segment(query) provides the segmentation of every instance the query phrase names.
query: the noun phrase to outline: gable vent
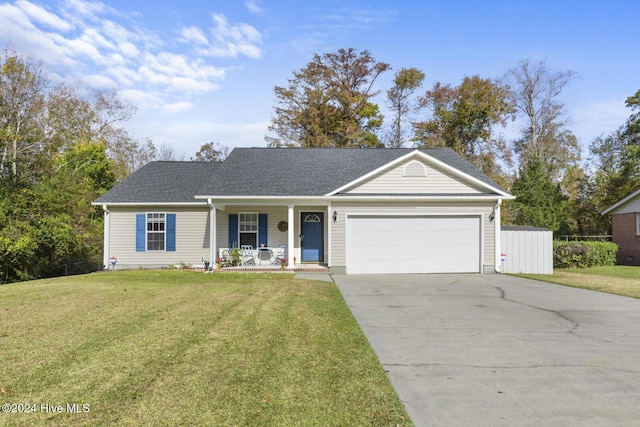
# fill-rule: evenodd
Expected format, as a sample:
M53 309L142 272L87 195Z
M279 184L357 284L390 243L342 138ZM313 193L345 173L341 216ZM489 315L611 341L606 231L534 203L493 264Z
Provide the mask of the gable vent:
M404 168L403 175L405 177L426 177L426 170L424 166L421 162L414 160L407 164Z

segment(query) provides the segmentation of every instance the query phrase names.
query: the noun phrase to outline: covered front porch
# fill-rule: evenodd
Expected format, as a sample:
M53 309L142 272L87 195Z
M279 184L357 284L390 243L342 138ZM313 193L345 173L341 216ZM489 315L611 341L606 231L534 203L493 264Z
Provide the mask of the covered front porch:
M216 261L221 261L219 271L318 271L325 272L329 270L331 257L330 238L332 219L330 203L319 204L317 200L297 200L293 202L286 200L243 200L234 197L233 200L225 199L207 199L210 210L208 229L209 258L212 269L216 269ZM236 252L236 262L231 265L226 261L234 248ZM252 259L248 259L241 252L253 253ZM242 254L238 260L238 251Z

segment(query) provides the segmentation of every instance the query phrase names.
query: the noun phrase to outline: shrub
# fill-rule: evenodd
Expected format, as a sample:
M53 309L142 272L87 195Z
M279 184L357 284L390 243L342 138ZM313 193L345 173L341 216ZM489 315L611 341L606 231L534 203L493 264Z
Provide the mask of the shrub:
M554 268L582 268L598 266L606 266L615 265L618 247L615 243L609 242L573 242L555 241L553 246L554 248Z

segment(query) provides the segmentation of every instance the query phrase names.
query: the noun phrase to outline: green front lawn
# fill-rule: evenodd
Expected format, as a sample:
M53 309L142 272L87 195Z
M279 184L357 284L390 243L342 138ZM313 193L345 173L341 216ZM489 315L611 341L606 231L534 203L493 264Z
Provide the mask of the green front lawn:
M294 279L290 274L206 274L188 271L123 271L37 281L0 286L0 339L2 366L0 373L0 403L16 404L11 408L32 413L0 413L0 425L96 425L239 426L256 425L381 426L412 425L403 407L375 355L334 284ZM80 413L68 413L67 404L75 404Z
M640 267L628 266L607 266L605 267L577 268L573 269L555 269L553 275L518 275L520 276L545 281L562 285L592 290L604 292L636 298L640 298Z

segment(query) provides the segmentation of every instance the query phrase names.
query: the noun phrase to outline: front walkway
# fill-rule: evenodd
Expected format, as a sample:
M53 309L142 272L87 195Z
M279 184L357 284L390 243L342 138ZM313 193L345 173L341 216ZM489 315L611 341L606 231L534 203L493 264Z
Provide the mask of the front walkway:
M228 267L223 267L214 271L223 272L274 272L291 273L306 272L329 273L330 269L326 266L315 264L298 264L293 267L295 268L286 268L282 269L279 265L261 265L256 265Z

